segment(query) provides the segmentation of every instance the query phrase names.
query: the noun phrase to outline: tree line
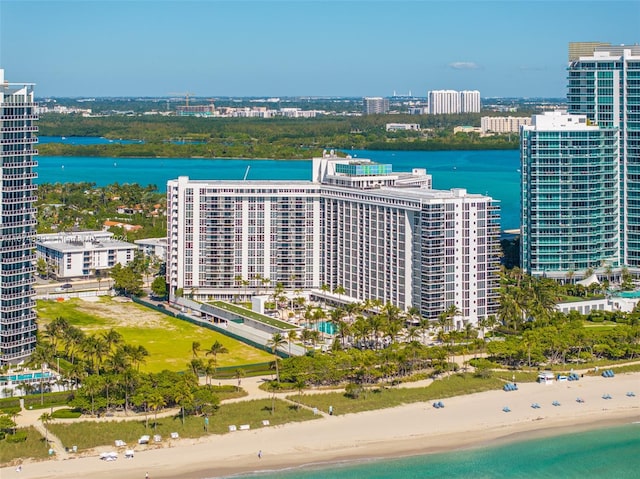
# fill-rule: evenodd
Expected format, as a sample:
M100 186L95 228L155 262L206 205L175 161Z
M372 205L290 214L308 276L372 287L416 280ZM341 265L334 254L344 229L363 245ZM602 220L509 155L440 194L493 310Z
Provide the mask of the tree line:
M463 150L476 149L517 149L519 144L518 135L500 135L482 138L477 134L453 133L453 127L461 124L479 126L481 114L437 115L375 115L326 117L303 119L202 118L186 117L127 117L117 116L88 118L72 115L45 114L39 122L40 134L51 136L99 136L140 140L133 144L70 145L58 143L47 143L39 146L40 155L54 156L163 157L306 159L320 154L323 149ZM390 123L419 123L422 131L386 131L385 124Z

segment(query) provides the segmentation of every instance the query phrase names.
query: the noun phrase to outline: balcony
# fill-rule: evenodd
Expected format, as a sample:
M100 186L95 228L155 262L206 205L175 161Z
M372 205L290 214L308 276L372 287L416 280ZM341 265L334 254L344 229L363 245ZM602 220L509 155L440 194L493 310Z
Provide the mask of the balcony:
M13 359L24 358L30 356L33 351L33 349L28 349L30 350L25 350L14 353L5 353L7 352L2 353L2 358L4 361L8 361ZM33 343L34 341L35 343L35 337L34 339Z
M37 126L25 126L23 127L2 127L0 128L0 132L37 132L39 127Z
M38 161L29 160L18 162L8 162L8 161L3 163L2 166L6 168L16 168L31 167L33 168L38 166Z
M36 303L34 301L31 301L23 303L16 305L12 305L0 306L0 312L8 313L13 312L19 311L27 309L31 309L35 307Z

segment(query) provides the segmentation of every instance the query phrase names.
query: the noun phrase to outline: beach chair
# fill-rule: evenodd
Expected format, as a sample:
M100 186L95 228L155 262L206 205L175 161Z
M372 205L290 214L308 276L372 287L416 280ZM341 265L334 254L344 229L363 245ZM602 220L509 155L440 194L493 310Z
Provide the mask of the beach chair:
M506 406L502 408L503 412L511 412L510 408L507 406Z
M555 400L557 401L553 401L552 404L554 406L559 406L561 405L559 401Z
M630 391L626 393L626 396L629 397L635 397L635 393L632 391Z

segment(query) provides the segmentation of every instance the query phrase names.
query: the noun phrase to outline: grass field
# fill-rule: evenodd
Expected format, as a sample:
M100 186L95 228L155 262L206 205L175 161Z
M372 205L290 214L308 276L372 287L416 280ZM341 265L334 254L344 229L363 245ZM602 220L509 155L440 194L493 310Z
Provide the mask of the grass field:
M198 437L208 434L221 434L230 432L227 426L249 424L252 429L263 428L262 421L269 420L270 427L286 423L303 421L320 418L305 408L297 409L289 403L279 400L275 400L275 413L271 413L272 400L266 399L222 404L217 411L209 418L208 432L204 430L204 417L187 416L183 427L180 416L159 418L155 432L153 427L154 419L152 414L149 415L149 428L145 430L145 420L100 422L82 421L75 423L57 424L53 422L49 424L50 430L61 440L65 447L77 446L80 451L103 445L113 445L116 438L134 446L141 435L160 434L166 443L172 432L176 432L182 437Z
M103 297L96 301L88 301L81 299L72 299L64 302L48 301L37 301L37 309L40 329L55 317L63 317L71 324L82 329L88 334L95 334L113 328L120 333L128 344L144 346L150 354L140 370L148 372L158 372L165 369L176 371L185 370L187 363L192 359L192 344L195 340L201 344L201 357L216 340L222 343L230 352L217 355L218 367L235 366L272 361L272 355L213 331L161 313L131 302L121 302L108 297Z
M5 439L0 442L0 465L7 465L22 459L44 459L48 457L48 446L45 440L35 428L31 427L24 429L17 430L26 432L27 437L26 441L15 443L10 443Z
M450 377L437 380L428 386L420 388L382 388L378 386L368 388L356 399L348 398L343 391L318 394L302 394L301 403L307 406L328 412L329 406L333 406L334 414L338 415L394 407L399 405L420 402L425 402L459 395L499 389L504 385L503 381L497 378L482 379L471 375L456 374ZM298 394L292 394L286 398L296 402L300 399Z

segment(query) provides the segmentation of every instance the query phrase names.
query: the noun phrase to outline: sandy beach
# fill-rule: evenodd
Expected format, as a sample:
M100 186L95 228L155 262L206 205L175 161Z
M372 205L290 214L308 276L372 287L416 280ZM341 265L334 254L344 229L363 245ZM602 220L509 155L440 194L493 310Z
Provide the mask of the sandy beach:
M444 408L436 409L430 403L417 403L394 408L339 416L326 416L312 421L206 437L196 440L179 440L174 446L143 451L137 450L134 458L107 462L98 459L99 452L113 449L108 446L97 449L95 455L71 459L25 463L20 474L14 467L0 469L1 478L61 478L76 477L142 479L147 471L151 479L220 477L243 472L275 470L309 464L328 463L367 458L387 458L481 446L501 441L510 441L640 421L640 372L610 378L586 377L574 382L554 382L549 385L534 383L519 384L519 391L494 391L443 399ZM636 397L626 396L627 391L635 391ZM532 403L538 403L541 408L531 408ZM612 399L602 399L606 393ZM502 411L506 405L511 412ZM258 451L262 451L262 458L258 458ZM576 402L578 396L585 402Z

